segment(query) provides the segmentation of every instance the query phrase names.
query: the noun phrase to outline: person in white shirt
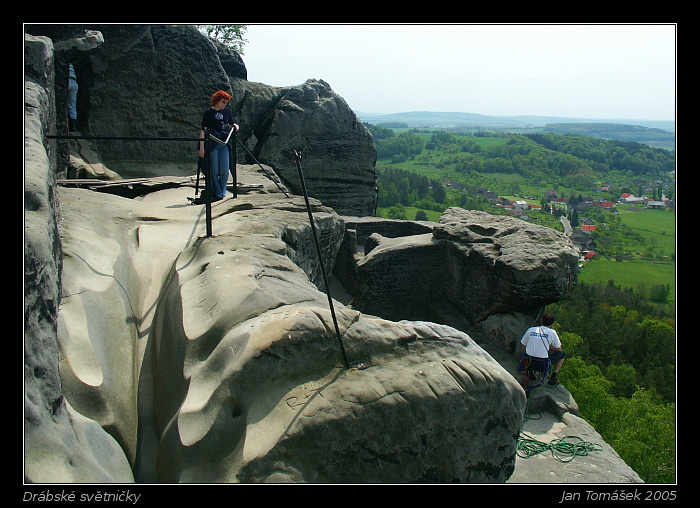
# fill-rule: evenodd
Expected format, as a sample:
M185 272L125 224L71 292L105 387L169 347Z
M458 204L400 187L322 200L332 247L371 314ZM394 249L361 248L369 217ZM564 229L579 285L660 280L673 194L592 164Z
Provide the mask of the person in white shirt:
M549 381L550 386L558 383L557 377L560 370L563 365L566 353L562 347L558 334L550 327L554 322L554 315L551 313L545 313L542 317L541 322L541 326L532 327L527 330L521 340L525 354L534 359L544 359L549 358L553 366L552 375Z

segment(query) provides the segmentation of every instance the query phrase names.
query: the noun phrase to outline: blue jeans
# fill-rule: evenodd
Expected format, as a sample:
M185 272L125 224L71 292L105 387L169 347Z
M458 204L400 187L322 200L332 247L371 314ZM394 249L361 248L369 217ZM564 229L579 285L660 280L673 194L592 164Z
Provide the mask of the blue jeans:
M210 163L212 178L212 198L224 198L226 194L226 188L229 172L229 146L217 143L212 143L212 148L210 154Z
M78 83L73 79L69 79L68 86L68 110L70 119L77 119L77 103Z

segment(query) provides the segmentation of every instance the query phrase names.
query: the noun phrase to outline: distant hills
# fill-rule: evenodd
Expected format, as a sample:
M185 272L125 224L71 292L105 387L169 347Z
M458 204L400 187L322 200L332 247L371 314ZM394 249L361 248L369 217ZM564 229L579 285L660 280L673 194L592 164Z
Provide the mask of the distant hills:
M640 120L636 119L613 119L535 116L492 116L473 113L420 111L386 114L355 112L357 116L364 122L375 125L384 124L404 124L410 128L451 128L507 130L532 129L541 132L572 133L607 139L616 139L624 141L635 141L655 146L673 149L675 142L675 121Z
M389 122L397 122L406 123L410 127L463 127L496 128L500 129L509 128L534 128L553 123L609 123L635 125L675 132L675 121L663 121L628 119L608 119L538 116L494 116L472 113L450 112L436 112L420 111L386 114L367 113L355 111L363 122L374 124Z

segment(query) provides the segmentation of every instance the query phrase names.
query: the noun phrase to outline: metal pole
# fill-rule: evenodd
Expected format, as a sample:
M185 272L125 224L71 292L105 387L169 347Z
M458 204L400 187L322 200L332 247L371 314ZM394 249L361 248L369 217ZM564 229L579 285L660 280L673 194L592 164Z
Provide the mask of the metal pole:
M235 142L228 143L229 154L230 170L232 176L233 186L232 195L233 193L233 198L237 198L237 181L236 158L236 151ZM231 134L235 140L236 136L235 129L232 128Z
M200 174L202 171L202 164L204 163L204 159L198 157L197 166L197 175L196 179L195 196L196 198L199 194L200 176Z
M209 129L204 128L205 135L204 139L205 155L205 162L204 164L206 172L205 181L205 199L206 221L206 225L207 237L212 237L212 225L211 202L211 194L213 189L212 182L211 157L209 145L210 137Z
M323 278L325 284L328 301L338 341L346 368L350 368L346 355L334 309L333 303L331 295L330 287L323 262L323 258L317 236L315 224L312 213L300 162L301 157L301 153L294 150L294 159L297 166L303 194L305 201L311 227L313 237L318 256Z

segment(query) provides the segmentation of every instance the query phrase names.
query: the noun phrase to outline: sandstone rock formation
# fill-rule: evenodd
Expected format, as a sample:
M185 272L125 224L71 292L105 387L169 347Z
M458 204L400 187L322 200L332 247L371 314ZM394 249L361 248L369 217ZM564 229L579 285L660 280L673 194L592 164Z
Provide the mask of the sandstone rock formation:
M325 296L312 281L319 272L302 201L273 192L230 199L215 207L215 238L202 238L201 207L172 207L172 202L184 202L185 189L157 192L137 201L75 189L60 189L65 286L60 315L61 378L66 397L80 413L100 423L117 440L142 479L151 476L161 482L502 482L513 472L515 439L524 407L524 395L516 381L466 335L444 325L416 322L397 323L366 315L337 304L337 314L348 356L362 368L343 369ZM343 233L342 218L315 202L315 216L327 258L338 250ZM86 221L99 208L103 218Z
M297 170L292 158L294 150L302 152L305 178L309 194L343 214L371 215L375 212L377 194L375 168L376 152L371 134L343 99L321 80L310 80L297 86L275 87L249 81L240 55L210 41L193 26L161 25L29 25L28 32L34 35L47 35L58 40L76 36L87 29L102 34L104 43L84 56L74 50L62 53L61 65L57 65L59 90L66 77L68 60L73 62L79 80L78 121L82 133L94 136L197 138L203 111L209 107L209 96L221 88L234 94L230 107L241 129L237 137L259 161L272 167L292 190L299 192ZM97 140L93 141L106 166L123 177L196 173L196 142ZM254 163L246 150L238 146L238 162Z
M513 311L535 315L542 306L559 301L567 288L573 286L577 271L577 250L567 237L550 228L534 225L515 218L455 208L446 211L431 232L387 238L376 232L367 241L366 254L356 259L355 308L391 319L430 319L439 305L448 305L456 309L473 325L494 314Z
M241 177L262 187L259 195L218 203L214 208L215 238L203 238L203 208L186 204L192 189L171 189L134 200L77 189L61 188L57 201L43 136L41 88L28 81L37 98L27 112L28 168L27 250L25 476L30 482L335 481L503 482L513 473L515 440L524 407L524 393L510 375L461 332L445 326L415 322L395 323L336 306L349 354L362 368L344 370L332 332L325 295L315 287L320 272L301 198L287 198L254 167L239 167ZM344 233L342 218L314 201L325 262L332 264ZM56 202L60 202L60 237L56 234ZM62 281L57 280L59 257L63 260ZM504 403L495 411L494 398Z
M58 361L57 322L60 299L62 250L58 227L59 214L55 183L55 159L43 136L45 129L55 121L53 94L52 43L48 38L26 37L27 52L45 56L33 61L35 65L28 73L25 83L25 254L24 258L25 304L25 353L24 357L25 423L24 428L25 450L25 478L30 482L133 482L133 474L124 454L115 439L104 431L99 424L76 411L66 399L60 377ZM36 65L41 60L46 66Z
M293 161L293 150L302 152L304 176L309 193L342 214L373 215L376 209L377 184L374 167L376 156L373 139L369 131L341 97L334 93L328 84L319 80L310 80L302 85L285 89L279 101L256 131L258 142L256 150L259 159L272 166L289 187L297 194L301 194L297 169Z
M482 310L477 295L469 295L478 311L470 314L458 305L468 300L452 280L426 282L452 288L446 303L473 318L530 298L535 287L543 289L551 300L561 288L562 262L569 258L566 246L538 231L479 220L477 225L463 211L452 210L432 233L429 224L344 218L325 202L311 200L322 251L320 259L315 250L303 199L284 195L257 165L238 165L239 180L254 189L212 205L214 236L206 236L204 207L188 204L191 186L162 190L134 199L55 185L57 143L46 139L59 122L54 108L52 46L49 38L26 36L26 54L34 55L25 75L25 476L27 483L340 482L506 482L516 467L515 447L526 404L525 393L506 368L461 330L423 318L390 320L335 301L334 309L352 367L344 368L319 270L342 265L360 304L372 290L383 303L377 314L396 309L375 287L388 272L363 270L393 251L409 252L401 243L425 249L445 276L463 272L462 284L485 280L486 287L519 292L510 302L489 294ZM507 237L551 243L549 251L528 249L525 258L514 256ZM316 82L300 87L323 102L338 103ZM407 312L422 312L421 295L415 290L405 298ZM270 90L248 105L255 111L279 92ZM358 255L356 242L367 237L369 252ZM437 244L452 257L431 257ZM420 270L404 257L408 275Z

